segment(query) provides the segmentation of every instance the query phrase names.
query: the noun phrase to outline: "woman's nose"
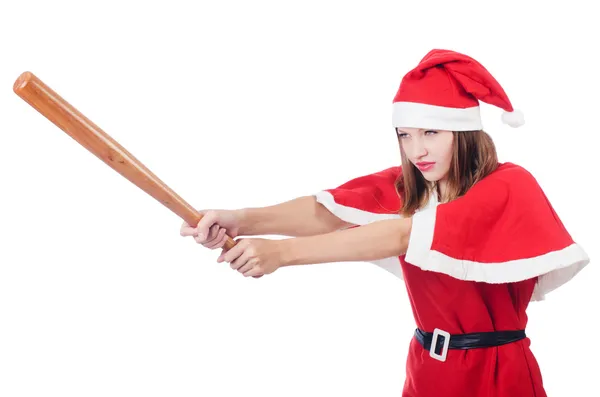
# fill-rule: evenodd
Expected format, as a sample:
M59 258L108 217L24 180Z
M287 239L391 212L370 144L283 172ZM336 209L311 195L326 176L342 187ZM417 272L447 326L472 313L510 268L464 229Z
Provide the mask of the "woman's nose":
M414 143L415 156L420 157L425 156L428 152L425 144L423 140L421 139L416 139Z

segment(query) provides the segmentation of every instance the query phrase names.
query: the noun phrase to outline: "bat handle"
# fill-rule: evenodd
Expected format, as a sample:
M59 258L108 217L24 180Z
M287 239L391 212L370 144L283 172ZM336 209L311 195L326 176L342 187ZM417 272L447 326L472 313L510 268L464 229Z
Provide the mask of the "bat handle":
M227 236L228 237L225 243L224 247L226 250L230 250L232 248L236 245L236 243L231 237Z

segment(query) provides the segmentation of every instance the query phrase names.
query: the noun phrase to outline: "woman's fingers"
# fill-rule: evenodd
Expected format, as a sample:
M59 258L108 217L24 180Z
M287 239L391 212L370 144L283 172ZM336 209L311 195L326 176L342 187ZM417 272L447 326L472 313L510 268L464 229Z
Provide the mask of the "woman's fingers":
M255 265L258 261L258 259L254 258L250 258L245 264L241 266L237 269L238 271L239 272L243 274L254 268Z
M204 243L205 248L213 249L220 248L222 242L224 242L224 237L226 233L226 229L222 228L220 228L217 233L216 237L215 238L208 242Z
M248 250L244 250L242 254L234 260L230 262L230 264L231 268L237 270L251 260L251 255L249 251Z
M186 222L184 221L180 228L180 235L183 236L192 236L196 234L196 229L197 228L193 227Z

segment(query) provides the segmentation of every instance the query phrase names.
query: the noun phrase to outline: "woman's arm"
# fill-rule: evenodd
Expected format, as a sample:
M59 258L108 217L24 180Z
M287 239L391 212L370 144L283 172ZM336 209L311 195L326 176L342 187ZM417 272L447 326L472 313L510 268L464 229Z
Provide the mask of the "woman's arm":
M310 236L332 232L353 225L342 220L333 214L321 204L317 202L315 196L304 196L271 206L254 208L246 208L239 210L241 222L239 234L248 236L257 235L281 235L298 237L303 236Z
M362 226L315 236L302 237L280 240L282 247L282 266L352 261L369 261L403 255L407 252L412 224L412 218L395 219L378 221Z

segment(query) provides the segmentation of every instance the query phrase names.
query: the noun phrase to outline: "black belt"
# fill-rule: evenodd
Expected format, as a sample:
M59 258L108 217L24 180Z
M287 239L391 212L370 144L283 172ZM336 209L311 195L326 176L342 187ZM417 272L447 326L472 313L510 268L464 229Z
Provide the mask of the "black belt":
M448 349L465 349L482 348L498 346L514 342L526 338L525 330L503 331L459 334L451 335L444 331L437 329L432 333L425 332L417 328L415 332L415 338L425 349L430 351L431 356L441 361L445 361L446 354ZM436 336L435 349L431 349L434 334Z

